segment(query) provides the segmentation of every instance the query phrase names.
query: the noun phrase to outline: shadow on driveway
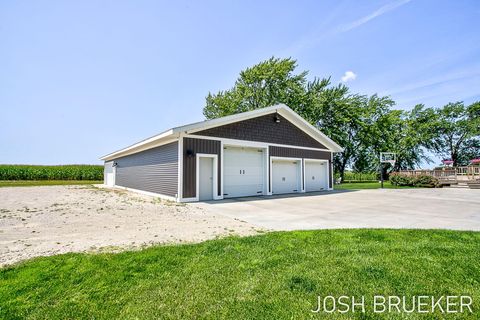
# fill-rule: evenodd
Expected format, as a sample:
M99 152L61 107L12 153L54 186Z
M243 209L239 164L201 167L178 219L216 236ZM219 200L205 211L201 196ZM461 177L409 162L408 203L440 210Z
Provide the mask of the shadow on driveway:
M234 203L239 202L258 201L280 199L297 198L301 197L305 198L309 197L326 196L345 193L355 192L360 190L352 190L336 190L313 192L301 193L283 194L273 195L251 196L246 197L230 198L219 200L202 201L199 203L205 203L213 205L217 204Z

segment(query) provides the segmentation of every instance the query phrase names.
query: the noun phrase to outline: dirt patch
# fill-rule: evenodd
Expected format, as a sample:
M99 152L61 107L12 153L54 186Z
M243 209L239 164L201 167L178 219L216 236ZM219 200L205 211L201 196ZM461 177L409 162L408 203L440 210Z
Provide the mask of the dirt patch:
M115 251L142 247L155 244L200 242L209 239L230 235L249 235L259 233L260 229L246 222L210 213L192 204L179 204L130 192L98 188L89 186L49 186L47 187L28 187L0 188L0 266L14 263L28 258L71 252L94 251L104 250Z

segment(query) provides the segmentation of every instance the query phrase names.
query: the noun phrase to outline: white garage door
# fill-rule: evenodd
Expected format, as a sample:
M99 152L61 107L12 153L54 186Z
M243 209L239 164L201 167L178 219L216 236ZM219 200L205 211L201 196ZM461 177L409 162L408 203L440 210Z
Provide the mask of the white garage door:
M225 198L262 195L264 192L264 181L265 177L264 164L264 154L263 149L254 148L232 147L224 147L223 162L224 160L224 173L223 192Z
M311 161L305 160L305 188L306 192L319 191L328 189L328 162Z
M301 174L301 162L298 160L272 160L272 194L279 194L299 192L302 190L300 186L301 180L300 178Z

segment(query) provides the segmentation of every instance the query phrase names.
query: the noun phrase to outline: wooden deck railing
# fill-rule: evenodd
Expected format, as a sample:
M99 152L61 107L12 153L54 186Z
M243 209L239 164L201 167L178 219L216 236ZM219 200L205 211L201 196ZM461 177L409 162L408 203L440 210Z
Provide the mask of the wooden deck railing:
M457 173L457 175L467 175L476 176L480 176L480 166L465 166L463 167L457 167L455 168Z
M440 180L447 181L464 181L480 179L480 166L464 166L458 167L447 168L435 170L403 170L399 172L403 174L416 176L421 175L427 175L436 177Z

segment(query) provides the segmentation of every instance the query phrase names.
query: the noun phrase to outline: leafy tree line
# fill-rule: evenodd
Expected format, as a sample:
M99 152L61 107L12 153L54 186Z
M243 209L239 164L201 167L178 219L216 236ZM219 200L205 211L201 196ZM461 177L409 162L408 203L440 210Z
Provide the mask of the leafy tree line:
M335 155L334 161L335 169L343 178L346 167L350 167L359 172L377 171L379 152L397 152L397 162L391 170L412 169L419 166L421 162L430 162L429 152L452 159L455 165L466 165L470 159L480 156L480 101L468 106L460 102L450 103L440 108L429 108L421 104L414 106L410 111L394 109L395 103L390 97L374 95L370 96L353 93L344 84L332 85L330 78L307 80L308 71L296 72L297 62L291 58L281 59L273 57L241 72L232 88L215 94L209 93L206 99L204 114L207 119L211 119L266 107L283 102L343 147L345 152Z

